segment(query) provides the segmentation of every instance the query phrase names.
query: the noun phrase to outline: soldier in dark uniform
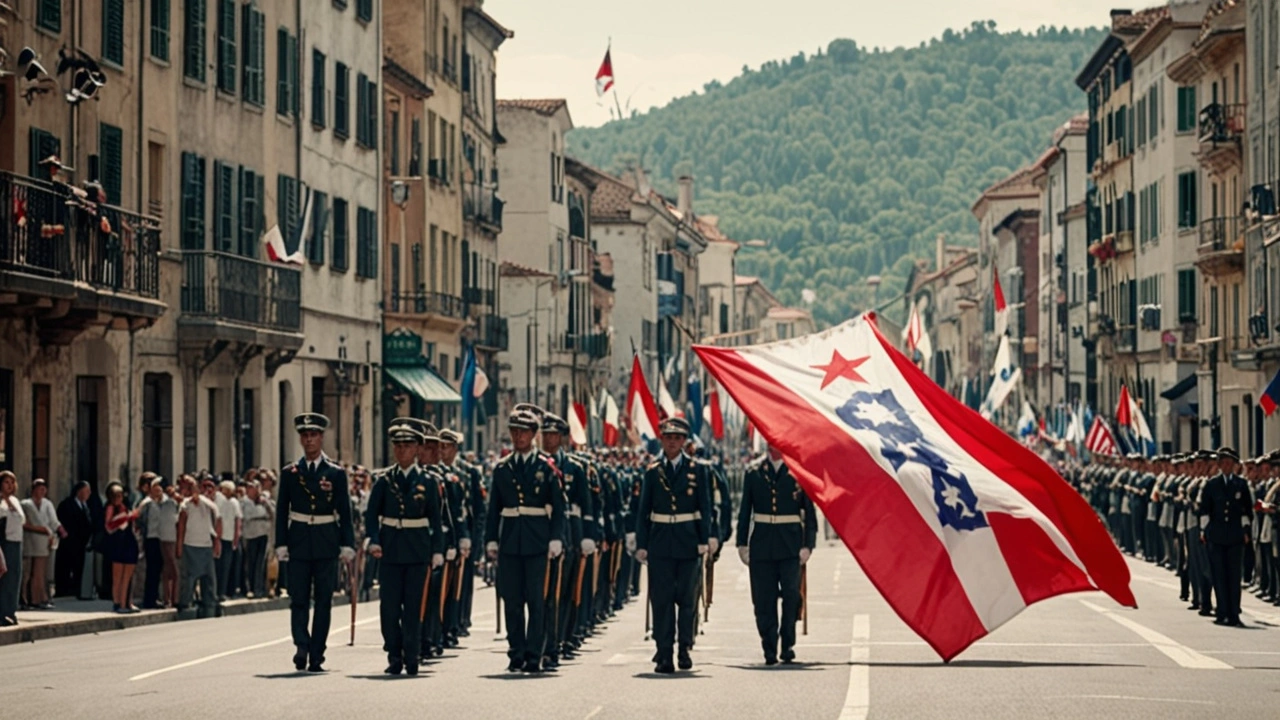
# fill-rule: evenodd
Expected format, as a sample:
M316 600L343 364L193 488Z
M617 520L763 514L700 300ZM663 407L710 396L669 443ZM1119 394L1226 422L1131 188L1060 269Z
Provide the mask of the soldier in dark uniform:
M775 449L770 448L769 456L748 467L744 480L738 523L738 551L743 563L748 565L756 623L761 639L766 665L777 664L779 636L781 640L781 661L788 664L795 659L796 625L800 604L800 569L807 561L816 544L817 524L814 507ZM781 626L778 615L778 596L781 595Z
M466 532L459 542L461 575L459 579L462 583L457 609L456 636L467 637L469 633L475 574L474 569L475 548L484 542L478 537L483 533L485 500L485 491L482 472L478 467L462 459L458 452L463 442L462 433L449 429L440 431L442 463L458 476L462 484L463 498L463 510L466 520Z
M1240 465L1236 452L1231 447L1218 450L1219 472L1208 480L1201 491L1200 510L1201 542L1207 545L1217 607L1215 624L1243 627L1240 617L1242 560L1244 550L1251 540L1252 493L1248 483L1239 475Z
M332 601L338 578L338 559L348 563L355 558L353 524L347 477L342 468L328 459L322 451L323 434L329 423L326 417L317 413L303 413L294 418L304 455L300 460L282 469L278 490L278 507L276 521L276 554L281 563L287 562L292 635L296 650L293 660L297 669L321 672L331 620ZM314 591L314 617L309 630L307 621Z
M457 540L458 508L456 502L451 503L451 489L440 461L440 443L439 430L429 421L410 418L393 419L393 424L405 423L416 427L423 435L423 442L419 445L418 462L420 471L431 481L430 485L439 500L441 520L440 525L440 547L443 553L443 561L439 564L433 563L429 573L425 616L422 623L423 641L423 652L425 656L442 656L444 651L444 639L442 609L442 599L444 576L444 563L453 561L457 553Z
M636 527L636 560L648 565L650 597L653 607L653 635L657 648L655 672L667 675L674 672L672 657L677 638L677 611L678 607L679 669L686 670L693 666L689 651L694 639L694 619L701 557L717 549L718 541L711 533L710 479L705 469L681 452L690 431L687 421L677 417L664 420L661 425L663 456L646 469L641 489Z
M590 514L590 497L584 468L562 449L562 441L569 431L568 423L553 413L545 413L541 420L542 450L559 474L563 493L565 523L562 528L565 551L550 564L549 595L545 613L545 646L542 659L544 669L553 669L559 666L561 653L572 654L572 650L565 645L570 632L576 625L574 597L580 561L589 563L591 554L595 552L595 541L585 526L584 513ZM583 587L584 597L590 588Z
M422 601L429 566L442 562L439 497L416 463L418 448L423 438L420 431L409 425L394 425L388 430L396 461L392 467L377 473L370 494L366 515L370 554L379 560L380 614L384 648L390 658L386 673L398 676L403 668L409 675L417 675L421 644Z
M497 589L503 601L507 631L509 671L540 672L545 638L546 581L549 564L563 553L564 497L557 471L532 444L540 424L538 415L528 409L522 408L513 411L507 422L514 451L497 464L493 474L486 520L486 553L490 559L498 561Z

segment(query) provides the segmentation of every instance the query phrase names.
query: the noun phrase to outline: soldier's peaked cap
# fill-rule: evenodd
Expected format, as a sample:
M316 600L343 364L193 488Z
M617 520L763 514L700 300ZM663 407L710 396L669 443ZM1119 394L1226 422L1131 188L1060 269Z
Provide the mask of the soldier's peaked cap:
M663 435L682 435L687 437L691 434L690 425L686 419L678 417L669 417L660 423L659 433Z
M309 412L300 414L294 417L295 428L297 432L314 431L318 431L322 432L328 428L330 422L328 418L322 414Z
M408 424L393 424L388 430L389 439L394 443L422 443L423 435L415 426Z
M400 417L392 420L392 426L403 425L416 429L422 435L421 442L435 442L439 441L438 431L435 425L429 421L415 418L405 417Z
M548 412L542 416L541 425L541 430L546 433L568 434L568 424L564 419L553 413Z
M517 406L511 413L508 418L508 427L512 429L519 429L537 431L540 425L539 415L535 414L532 410Z
M448 428L439 430L439 437L441 442L457 445L461 445L463 439L461 433Z

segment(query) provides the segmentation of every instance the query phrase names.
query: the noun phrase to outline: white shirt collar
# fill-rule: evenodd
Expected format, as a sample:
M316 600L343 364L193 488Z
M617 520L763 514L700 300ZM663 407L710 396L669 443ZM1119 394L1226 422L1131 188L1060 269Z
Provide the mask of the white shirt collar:
M325 463L331 463L331 462L327 455L322 450L322 452L316 461L316 465L319 466ZM304 454L299 460L297 464L300 467L306 467L310 470L311 463Z

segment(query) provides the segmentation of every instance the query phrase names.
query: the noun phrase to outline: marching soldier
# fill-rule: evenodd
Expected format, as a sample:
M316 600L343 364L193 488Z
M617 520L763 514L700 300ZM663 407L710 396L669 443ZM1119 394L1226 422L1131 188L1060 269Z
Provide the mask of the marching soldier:
M377 474L370 495L366 516L370 554L379 560L381 630L389 662L386 672L397 676L402 669L410 675L417 675L420 656L423 593L429 566L437 566L443 562L439 497L431 482L421 471L416 461L423 434L410 425L394 425L388 430L397 464Z
M346 473L322 453L323 435L329 419L319 413L303 413L294 418L304 456L282 470L278 491L278 509L276 529L276 554L281 563L288 563L288 581L291 615L291 632L296 651L293 659L296 669L321 672L331 621L332 601L338 578L337 560L350 563L355 557L351 506ZM309 630L308 617L314 591L314 616Z
M392 425L407 425L418 430L422 436L422 442L418 445L417 460L418 468L424 479L426 488L436 496L440 514L436 546L443 554L440 564L433 561L427 573L425 602L420 606L422 642L421 649L423 657L443 655L443 648L437 631L440 625L440 585L444 560L448 558L452 534L453 517L449 514L446 493L446 480L442 474L439 465L440 449L439 432L435 425L429 421L406 417L392 419Z
M690 430L688 421L675 416L661 422L663 456L645 470L638 506L635 558L648 566L650 597L653 607L653 636L657 647L655 673L670 674L676 670L671 661L677 638L677 607L678 611L678 665L681 670L691 669L693 665L689 652L694 640L694 619L701 557L718 550L718 540L711 534L710 479L704 469L681 451Z
M796 624L800 607L800 572L816 544L817 524L813 505L775 449L770 446L768 456L749 467L745 475L738 521L738 552L743 563L748 565L757 629L760 634L766 666L778 663L778 644L780 635L782 663L790 663L795 659ZM781 626L778 617L778 596L782 601Z
M469 635L470 620L474 585L473 549L479 541L476 536L483 532L483 525L485 493L482 473L478 467L462 459L458 453L463 441L462 433L449 429L440 431L442 463L459 477L463 498L463 513L466 519L466 534L459 540L460 554L464 557L459 561L461 586L458 603L455 635L464 637Z
M1239 474L1240 464L1235 449L1223 448L1218 451L1219 472L1206 482L1201 492L1200 503L1200 541L1207 545L1209 562L1217 605L1215 624L1243 627L1240 619L1242 562L1244 549L1251 541L1252 492L1247 482Z
M557 471L532 444L540 424L538 415L527 407L518 407L509 415L508 426L514 450L498 464L493 473L486 524L486 553L490 559L498 561L497 589L505 605L509 662L508 671L540 672L545 638L545 616L548 574L551 563L563 553L564 497Z
M543 656L544 670L558 667L561 653L572 656L572 650L566 642L572 629L576 627L577 613L585 595L577 590L583 586L577 584L582 566L590 561L590 555L595 552L595 541L587 527L586 516L590 517L590 497L584 468L563 450L562 441L569 431L567 422L553 413L545 413L541 421L541 436L543 452L560 475L565 504L564 551L550 566L551 577L548 581L550 588L546 613L546 635Z

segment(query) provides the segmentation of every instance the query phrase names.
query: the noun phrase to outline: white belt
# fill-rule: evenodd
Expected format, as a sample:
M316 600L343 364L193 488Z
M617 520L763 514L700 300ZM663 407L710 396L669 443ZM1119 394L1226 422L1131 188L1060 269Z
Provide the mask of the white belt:
M649 519L651 522L663 524L672 524L697 521L702 517L700 511L696 511L692 513L670 514L665 514L651 513Z
M769 515L753 513L753 518L754 522L761 524L781 525L782 524L798 524L802 523L802 518L799 514L787 515Z
M290 521L310 525L323 525L337 522L338 518L336 513L329 515L311 515L290 511L288 516Z
M589 522L594 522L595 520L594 516L590 515L583 515L582 517L584 521Z
M427 518L393 518L381 517L380 520L383 526L401 529L420 528L424 528L428 527L429 522Z
M580 506L574 503L569 509L566 514L572 517L581 517L582 514Z
M551 505L543 507L537 507L523 506L502 508L499 514L503 517L534 516L545 517L550 517L551 513Z

